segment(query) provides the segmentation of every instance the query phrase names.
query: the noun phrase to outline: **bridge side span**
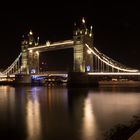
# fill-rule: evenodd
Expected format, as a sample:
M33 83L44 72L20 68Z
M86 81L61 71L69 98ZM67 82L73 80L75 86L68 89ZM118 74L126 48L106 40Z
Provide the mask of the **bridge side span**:
M139 70L130 68L127 68L127 67L123 65L108 57L102 53L98 51L95 47L93 48L92 48L87 44L84 45L88 48L87 49L92 53L92 56L93 54L95 59L95 56L97 60L98 58L97 62L98 60L98 65L97 63L98 67L100 65L102 71L99 72L106 72L107 70L104 71L105 66L106 67L111 67L109 68L108 68L108 72L115 72L116 69L118 73L119 72L129 72L133 73L135 72L139 72Z
M4 75L12 75L17 73L20 72L21 64L20 66L21 61L20 63L21 59L22 53L20 53L13 63L5 70L1 73Z

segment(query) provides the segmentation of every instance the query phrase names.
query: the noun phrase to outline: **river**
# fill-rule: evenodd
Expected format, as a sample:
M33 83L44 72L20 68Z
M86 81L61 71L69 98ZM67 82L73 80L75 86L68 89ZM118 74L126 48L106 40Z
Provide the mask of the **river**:
M76 140L104 140L104 134L107 132L117 124L129 124L133 117L134 116L140 115L140 88L115 88L111 87L107 88L68 88L65 86L55 86L44 86L32 87L28 86L20 87L4 86L0 86L0 139L4 140L8 139L19 140Z

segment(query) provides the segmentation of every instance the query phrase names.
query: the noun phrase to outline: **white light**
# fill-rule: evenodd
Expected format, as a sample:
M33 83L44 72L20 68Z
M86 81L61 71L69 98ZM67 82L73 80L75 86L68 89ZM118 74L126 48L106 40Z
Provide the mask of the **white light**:
M90 66L88 66L90 65L86 66L87 71L90 71Z

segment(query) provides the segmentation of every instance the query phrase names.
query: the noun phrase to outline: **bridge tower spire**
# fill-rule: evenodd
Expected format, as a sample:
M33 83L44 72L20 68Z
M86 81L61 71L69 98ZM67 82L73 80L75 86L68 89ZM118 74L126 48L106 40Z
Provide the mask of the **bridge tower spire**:
M73 33L74 47L74 62L73 71L76 72L81 72L92 71L93 69L93 55L90 55L90 54L86 52L88 51L89 52L85 46L85 44L87 44L91 46L92 48L93 46L93 40L92 25L89 30L87 27L86 22L86 21L84 17L83 17L79 26L75 26L77 25L75 24Z

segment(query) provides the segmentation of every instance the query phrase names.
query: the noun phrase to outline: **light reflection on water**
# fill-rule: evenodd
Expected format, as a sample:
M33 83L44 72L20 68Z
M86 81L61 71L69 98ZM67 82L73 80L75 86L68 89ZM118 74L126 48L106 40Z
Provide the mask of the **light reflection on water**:
M0 86L0 130L2 139L35 140L54 140L58 139L77 140L103 140L103 134L115 125L119 123L120 124L125 124L129 123L134 115L140 115L140 89L138 90L115 89L111 90L99 89L73 89L75 88L68 89L65 87L20 87Z
M83 134L82 132L83 136L82 136L84 140L88 140L93 139L94 136L95 138L96 132L96 126L97 128L96 123L95 116L93 111L94 111L92 107L91 100L89 97L85 99L84 104L84 110L83 115L84 113L83 118Z
M36 140L40 139L41 133L41 124L40 120L41 122L40 113L40 107L38 95L39 93L37 89L38 88L32 88L31 93L31 98L28 98L26 108L27 116L26 114L27 119L26 117L27 123L27 130L28 136L27 140L31 140L30 139Z

